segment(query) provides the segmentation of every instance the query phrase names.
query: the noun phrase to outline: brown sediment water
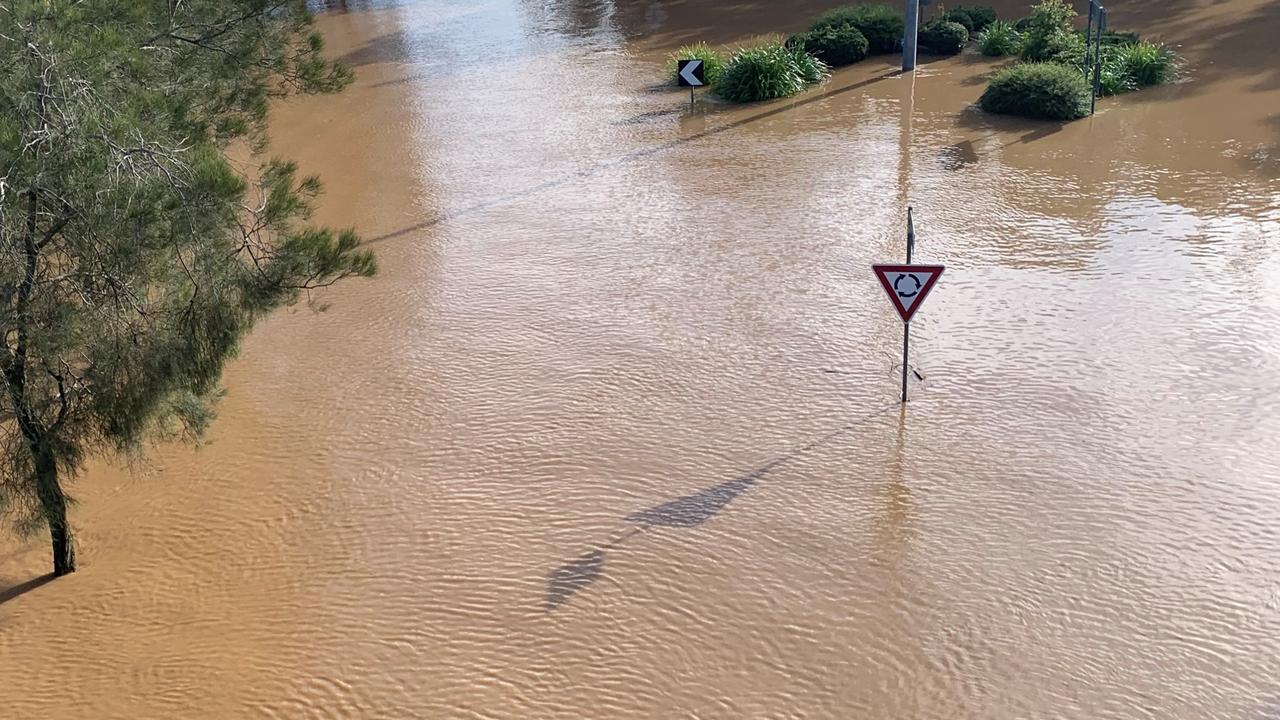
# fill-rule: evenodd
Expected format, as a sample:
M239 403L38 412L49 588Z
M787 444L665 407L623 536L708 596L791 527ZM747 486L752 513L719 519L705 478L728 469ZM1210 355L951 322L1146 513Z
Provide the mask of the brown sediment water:
M893 58L872 58L793 100L738 107L653 87L665 52L696 38L725 43L802 27L822 3L427 1L331 3L319 20L333 50L357 67L357 83L341 96L294 100L274 112L275 149L327 183L319 221L354 225L378 252L382 275L323 293L329 312L282 312L257 330L227 376L229 394L205 448L161 447L139 468L95 463L77 484L81 572L39 585L48 563L44 542L4 539L0 549L0 712L6 718L1226 718L1280 718L1280 65L1274 61L1280 6L1266 0L1114 1L1111 23L1175 45L1187 64L1181 83L1100 102L1097 116L1063 126L989 117L970 108L997 62L973 55L926 61L913 78L893 74ZM947 273L913 323L913 364L924 377L905 411L896 404L901 329L868 265L902 259L906 205L917 210L918 261L946 263Z

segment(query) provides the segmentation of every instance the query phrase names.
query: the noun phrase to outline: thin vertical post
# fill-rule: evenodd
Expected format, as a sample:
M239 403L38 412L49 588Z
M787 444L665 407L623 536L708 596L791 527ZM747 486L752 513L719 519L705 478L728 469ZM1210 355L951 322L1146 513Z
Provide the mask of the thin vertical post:
M908 367L907 365L909 353L909 322L904 323L903 352L902 389L902 403L906 404L908 397Z
M690 105L691 109L694 107L695 103L694 87L691 84L690 89Z
M904 72L913 70L916 66L917 54L917 45L919 18L919 0L906 0L905 13L905 30L903 42L902 68Z
M909 205L908 210L907 248L906 259L906 264L911 264L915 241L915 236L913 224L913 208Z
M1090 0L1088 8L1088 14L1086 34L1086 50L1085 54L1086 62L1088 64L1093 56L1092 49L1092 44L1093 36L1092 32L1095 8L1095 0ZM1086 72L1088 66L1086 64Z
M1107 13L1106 9L1099 5L1099 13L1097 28L1097 40L1095 44L1094 70L1092 86L1091 103L1091 115L1093 114L1096 106L1096 100L1100 87L1101 48L1102 36L1105 30Z
M902 403L906 404L908 397L909 338L909 322L904 322L903 356L902 365ZM908 218L906 260L907 265L911 265L915 241L915 236L913 222L913 210L909 205L908 210Z

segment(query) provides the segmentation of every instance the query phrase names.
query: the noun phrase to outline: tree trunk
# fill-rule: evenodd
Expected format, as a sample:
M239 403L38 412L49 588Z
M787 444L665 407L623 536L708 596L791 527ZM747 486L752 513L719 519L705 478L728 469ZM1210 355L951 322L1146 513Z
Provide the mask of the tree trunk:
M73 537L66 515L66 498L59 484L57 465L52 453L45 451L37 453L36 470L37 493L49 527L52 547L54 575L61 576L74 572L76 568Z

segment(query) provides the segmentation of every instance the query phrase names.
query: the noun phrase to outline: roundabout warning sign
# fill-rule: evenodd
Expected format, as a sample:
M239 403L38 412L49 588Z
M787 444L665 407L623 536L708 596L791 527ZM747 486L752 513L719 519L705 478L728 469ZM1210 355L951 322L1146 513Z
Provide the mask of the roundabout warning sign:
M930 291L942 274L945 268L941 265L873 265L873 269L901 318L904 323L909 323L912 317L921 306Z

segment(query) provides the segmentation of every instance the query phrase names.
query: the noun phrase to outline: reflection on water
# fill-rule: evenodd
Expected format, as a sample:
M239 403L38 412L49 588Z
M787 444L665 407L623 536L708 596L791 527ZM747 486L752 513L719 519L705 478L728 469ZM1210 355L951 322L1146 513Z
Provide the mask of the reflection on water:
M1135 0L1114 6L1112 23L1175 44L1188 63L1185 83L1100 102L1096 117L1062 126L987 116L971 108L995 62L975 55L930 60L912 77L874 58L795 99L741 107L653 87L665 54L678 44L798 30L824 3L505 0L334 0L315 4L331 49L357 67L357 83L340 97L302 99L276 109L275 149L328 183L319 221L356 225L382 261L379 281L334 288L330 312L272 317L246 344L208 448L161 448L152 465L128 471L96 463L79 486L83 571L48 583L42 546L5 540L0 553L0 683L12 717L961 718L1256 718L1274 715L1280 647L1280 232L1280 76L1272 59L1278 5L1262 0ZM916 207L917 258L950 268L912 327L912 363L930 382L914 384L909 408L895 404L902 331L867 266L901 258L906 205Z

